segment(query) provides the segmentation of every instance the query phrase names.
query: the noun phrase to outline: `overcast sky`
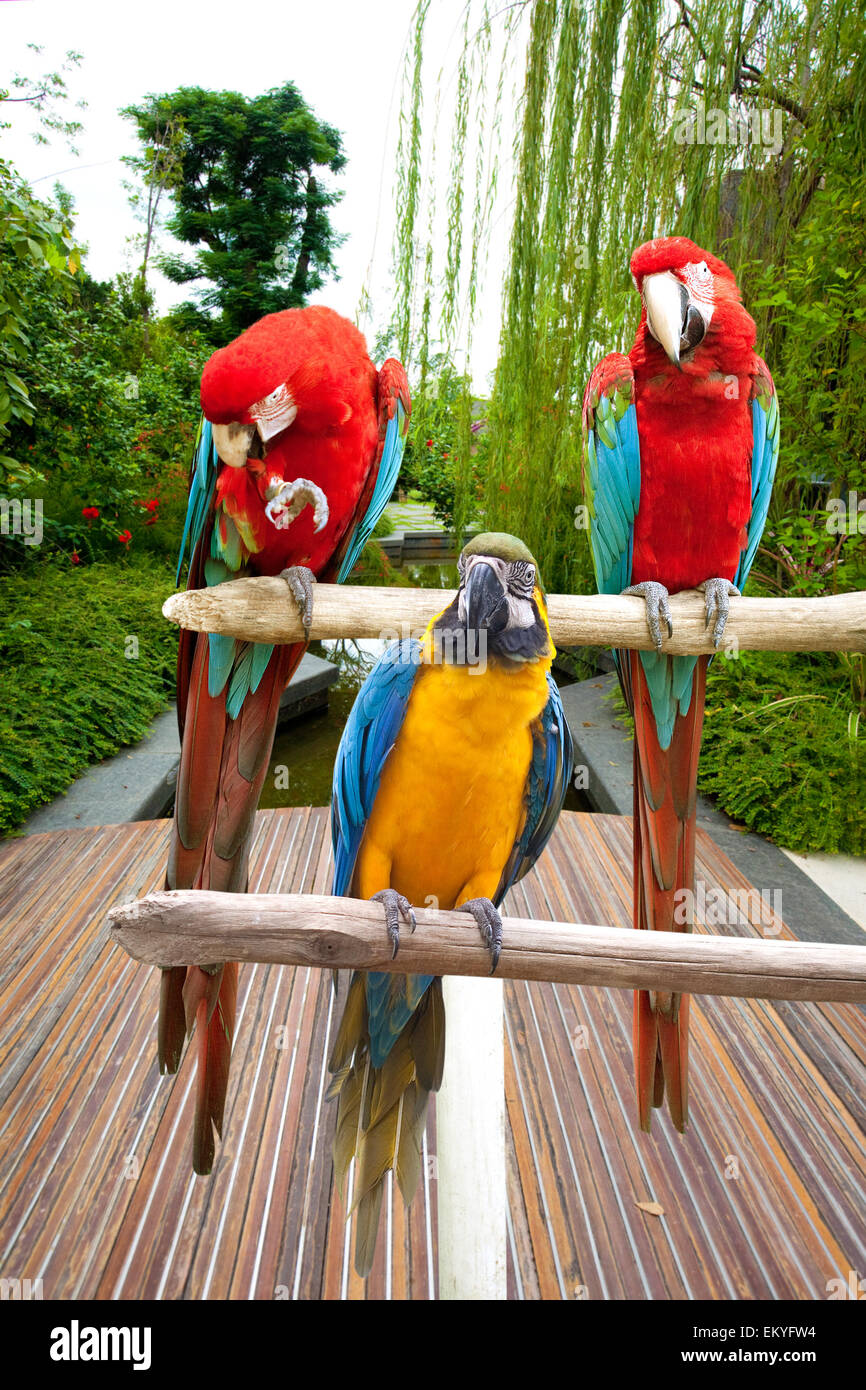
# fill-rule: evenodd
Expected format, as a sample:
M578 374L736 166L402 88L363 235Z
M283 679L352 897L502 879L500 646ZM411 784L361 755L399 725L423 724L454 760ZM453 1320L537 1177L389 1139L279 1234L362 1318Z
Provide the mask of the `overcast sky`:
M121 181L128 176L120 156L138 152L132 124L119 118L119 108L186 84L255 94L292 80L317 115L342 131L348 164L336 181L345 196L331 214L335 227L349 236L338 254L340 282L331 282L315 297L353 318L373 256L374 328L384 321L394 210L394 169L401 70L416 0L232 0L209 0L146 0L145 4L121 5L82 0L0 0L0 87L19 71L36 77L60 63L67 48L83 53L83 63L69 77L70 96L89 103L78 116L85 126L74 157L59 138L46 148L33 143L25 107L5 106L15 125L0 134L0 148L38 192L49 194L56 176L75 197L78 235L89 247L88 268L96 278L107 278L132 265L126 239L137 230ZM459 53L464 0L433 0L428 43L430 73L445 72L445 101ZM492 281L496 288L490 311L477 331L472 370L478 386L495 363L501 266ZM157 303L164 309L186 293L155 276ZM495 255L501 261L508 219L499 219ZM43 45L41 57L28 52L27 43ZM435 90L425 91L428 110L432 110Z

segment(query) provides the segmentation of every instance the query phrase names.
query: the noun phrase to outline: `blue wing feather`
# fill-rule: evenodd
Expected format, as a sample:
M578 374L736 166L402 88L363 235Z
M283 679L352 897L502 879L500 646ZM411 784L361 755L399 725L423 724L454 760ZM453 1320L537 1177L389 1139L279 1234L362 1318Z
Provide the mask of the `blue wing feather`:
M641 479L640 448L636 411L624 376L631 366L624 357L614 369L614 375L592 411L588 411L587 450L585 484L591 512L590 541L597 584L600 593L619 594L632 583L634 523L639 507ZM690 704L696 658L689 656L672 657L654 652L639 653L646 678L661 748L669 747L677 713L686 713ZM614 652L619 670L619 655Z
M761 397L756 397L752 402L753 447L751 467L752 491L752 509L747 528L747 546L742 555L735 579L736 586L742 591L748 577L766 523L779 449L779 417L777 397L774 390L765 404Z
M544 849L556 824L572 777L573 767L573 744L558 688L552 677L548 675L548 701L533 731L533 751L525 791L526 817L502 874L495 901L498 906L510 888L530 870Z
M348 578L357 562L392 494L399 475L405 444L404 422L407 414L398 399L394 413L386 428L382 457L372 494L367 510L354 529L339 571L337 582L343 582Z
M335 762L331 822L335 866L332 893L343 896L349 894L360 844L378 792L382 769L401 728L420 661L421 643L413 639L390 644L359 692L342 735ZM434 977L425 975L401 976L383 972L367 972L366 993L372 1065L382 1066L393 1044Z
M213 441L211 423L202 417L198 428L188 502L177 567L176 582L179 583L181 570L188 546L191 556L202 538L206 520L212 505L219 466L219 460Z
M640 455L636 410L621 384L612 381L609 395L601 394L594 410L589 414L586 441L585 489L590 513L589 540L599 593L618 594L631 583L634 523L640 500Z
M331 825L335 867L332 892L336 895L348 895L363 833L375 802L383 766L401 728L420 660L421 644L413 639L390 644L362 686L345 726L336 757L334 770Z
M224 634L209 634L208 692L216 698L228 683L226 709L230 717L236 718L248 693L257 689L274 650L273 644L244 643ZM177 567L177 582L188 548L191 558L203 539L207 520L213 506L220 461L214 445L211 423L202 416L198 429L188 502ZM231 518L225 516L226 540L222 539L218 525L213 528L210 549L203 566L206 584L210 587L236 577L243 561L240 536Z

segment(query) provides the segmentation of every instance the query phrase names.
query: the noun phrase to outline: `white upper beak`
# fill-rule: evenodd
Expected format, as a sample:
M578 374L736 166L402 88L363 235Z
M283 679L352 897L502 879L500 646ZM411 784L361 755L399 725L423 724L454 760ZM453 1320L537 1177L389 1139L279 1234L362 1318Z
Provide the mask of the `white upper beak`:
M688 296L685 286L669 270L646 276L643 282L643 297L647 315L647 324L650 332L663 348L671 362L678 366L680 362L680 343L686 311L688 306Z

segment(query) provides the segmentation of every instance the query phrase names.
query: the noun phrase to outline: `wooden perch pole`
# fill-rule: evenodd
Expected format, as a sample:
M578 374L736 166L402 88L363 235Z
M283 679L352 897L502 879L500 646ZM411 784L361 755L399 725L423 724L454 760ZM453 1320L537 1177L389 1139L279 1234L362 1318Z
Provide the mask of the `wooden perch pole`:
M414 934L404 930L397 959L392 961L381 905L355 899L318 895L238 894L187 890L156 893L113 909L109 915L111 937L136 959L155 965L205 964L228 960L441 975L486 976L490 962L473 921L465 913L416 909L418 928ZM497 975L508 978L757 998L866 1003L866 947L681 933L643 932L620 928L506 918L504 944Z
M819 598L732 598L724 642L741 650L866 651L866 591ZM173 595L163 604L163 616L182 627L263 642L288 643L305 639L297 608L281 578L245 578L201 590L191 590ZM422 634L430 618L447 607L454 597L453 591L317 584L315 591L311 638L400 638ZM647 627L644 602L638 597L553 595L548 595L548 618L555 643L568 646L589 645L651 649L653 644ZM711 652L714 648L706 629L704 596L696 590L670 596L674 636L664 641L663 650L672 654Z

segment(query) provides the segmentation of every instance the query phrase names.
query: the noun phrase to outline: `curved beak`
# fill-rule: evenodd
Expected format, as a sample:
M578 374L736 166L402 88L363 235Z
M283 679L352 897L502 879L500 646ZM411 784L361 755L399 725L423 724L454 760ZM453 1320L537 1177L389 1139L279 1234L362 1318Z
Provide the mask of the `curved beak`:
M668 270L645 277L643 284L643 295L649 331L662 347L672 364L680 368L682 354L697 346L703 338L706 331L706 324L700 312L690 299L686 286Z
M245 467L256 429L254 424L231 423L231 424L212 424L213 443L220 459L229 466L236 468Z
M465 590L465 621L467 630L478 630L485 629L493 633L500 631L506 626L508 618L507 594L502 582L492 566L482 560L478 560L470 571Z

